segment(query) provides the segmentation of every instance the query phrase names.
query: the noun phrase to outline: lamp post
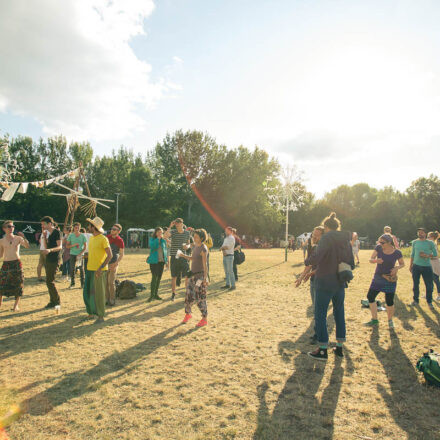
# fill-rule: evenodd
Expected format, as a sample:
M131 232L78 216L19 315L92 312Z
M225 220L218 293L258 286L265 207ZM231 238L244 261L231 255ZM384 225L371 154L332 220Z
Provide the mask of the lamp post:
M115 223L119 224L119 196L124 193L115 193L117 197L116 204L116 221Z

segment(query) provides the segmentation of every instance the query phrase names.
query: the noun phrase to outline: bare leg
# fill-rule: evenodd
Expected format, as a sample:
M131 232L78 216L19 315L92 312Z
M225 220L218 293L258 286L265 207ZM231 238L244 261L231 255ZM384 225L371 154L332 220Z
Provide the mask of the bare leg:
M172 293L176 294L175 293L176 289L176 278L178 277L172 277Z
M387 304L386 308L389 322L391 319L392 321L392 319L394 315L394 305L392 306L388 306Z
M20 311L19 310L18 304L19 306L20 297L17 297L16 296L14 305L13 309L14 313L16 311Z
M37 266L37 278L40 279L41 279L42 266L43 265L39 264Z
M370 310L372 315L372 318L373 320L377 320L378 319L377 304L375 300L373 303L369 303Z

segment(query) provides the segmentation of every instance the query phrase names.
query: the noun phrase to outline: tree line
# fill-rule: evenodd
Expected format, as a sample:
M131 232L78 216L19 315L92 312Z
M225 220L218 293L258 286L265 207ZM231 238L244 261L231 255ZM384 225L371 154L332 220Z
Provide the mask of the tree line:
M92 196L114 200L119 192L119 221L125 229L132 227L152 228L158 225L167 225L173 218L182 217L189 226L206 228L213 233L219 233L226 224L236 227L241 235L264 237L277 239L283 237L284 216L271 202L267 194L281 188L279 162L258 146L251 150L242 146L232 149L218 143L208 134L197 131L179 131L168 135L152 149L143 154L135 154L129 149L122 146L103 156L95 156L91 145L87 142L69 142L62 136L35 141L29 137L4 138L9 142L10 155L17 161L20 173L14 181L37 181L63 174L83 163ZM313 228L331 211L335 211L343 223L344 228L374 239L382 232L384 224L392 226L394 233L404 240L409 240L420 225L432 230L438 229L440 217L440 180L436 175L416 179L405 191L400 192L391 187L376 189L365 183L339 186L318 199L302 185L302 206L290 214L289 232L296 236ZM37 221L44 215L50 215L62 223L68 204L63 198L50 195L51 192L64 192L52 184L44 189L30 186L26 194L16 194L12 201L0 203L0 218L5 219ZM108 226L115 221L115 205L109 210L98 206L98 214ZM76 219L84 221L84 214L78 209ZM71 188L74 181L65 180L65 184Z

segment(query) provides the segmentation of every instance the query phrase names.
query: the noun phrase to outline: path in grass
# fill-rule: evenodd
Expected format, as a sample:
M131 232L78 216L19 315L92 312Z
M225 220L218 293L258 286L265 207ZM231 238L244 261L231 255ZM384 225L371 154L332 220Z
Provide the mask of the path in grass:
M293 289L293 274L301 271L302 253L289 254L289 263L283 263L283 250L248 250L236 292L223 291L221 256L218 252L211 254L212 281L208 295L209 327L195 330L200 313L195 307L192 322L180 326L183 315L183 288L174 303L170 301L169 272L165 273L160 293L165 301L146 304L147 292L142 292L135 300L119 301L117 307L110 309L105 323L100 326L79 322L84 315L81 289L68 290L68 283L61 283L62 312L59 316L42 308L48 301L45 285L36 283L34 271L38 255L25 254L23 259L27 280L21 313L11 314L12 300L5 301L0 313L0 359L2 370L0 381L0 414L14 403L20 403L25 413L7 429L11 439L271 439L342 439L365 438L396 439L439 439L440 390L427 388L414 367L419 356L430 347L440 348L440 308L430 311L423 302L418 309L410 309L411 291L409 272L401 270L396 303L396 329L390 332L383 312L379 328L373 331L360 325L369 319L369 311L360 308L360 300L368 289L374 267L367 263L369 252L361 251L361 265L347 293L346 307L348 339L344 359L340 362L331 356L326 364L315 362L307 357L311 332L311 310L308 286ZM122 262L120 278L146 283L150 279L143 254L128 254Z

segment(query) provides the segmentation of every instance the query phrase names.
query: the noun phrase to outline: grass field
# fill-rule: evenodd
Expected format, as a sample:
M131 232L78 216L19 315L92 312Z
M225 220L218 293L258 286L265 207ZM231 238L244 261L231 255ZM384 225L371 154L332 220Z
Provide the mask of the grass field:
M174 303L170 301L170 274L166 272L159 292L165 301L146 304L146 290L133 300L121 301L109 313L103 326L79 322L85 313L80 289L68 290L68 283L58 283L63 304L60 316L42 308L48 301L45 284L37 284L35 276L37 254L24 254L26 289L19 313L11 313L12 300L5 301L0 312L0 414L4 414L12 404L20 404L23 414L6 429L11 440L66 439L204 439L440 439L440 389L428 388L413 366L427 348L440 349L440 308L430 311L423 299L419 308L413 309L408 306L412 296L409 270L405 268L400 274L396 304L395 332L388 329L385 312L379 313L380 325L375 331L361 325L370 319L369 310L360 308L360 300L365 297L374 268L368 261L370 251L361 251L361 264L346 295L347 341L344 360L337 361L331 354L326 365L306 357L311 333L311 310L308 286L293 289L294 275L302 271L302 253L290 253L288 263L283 263L283 250L247 250L247 260L240 268L239 288L231 293L219 289L223 284L221 257L217 251L210 256L212 281L208 296L209 325L201 330L193 328L201 315L195 307L191 322L183 326L183 288ZM146 283L150 280L143 254L127 254L121 265L120 278ZM330 316L331 341L335 341L334 324Z

